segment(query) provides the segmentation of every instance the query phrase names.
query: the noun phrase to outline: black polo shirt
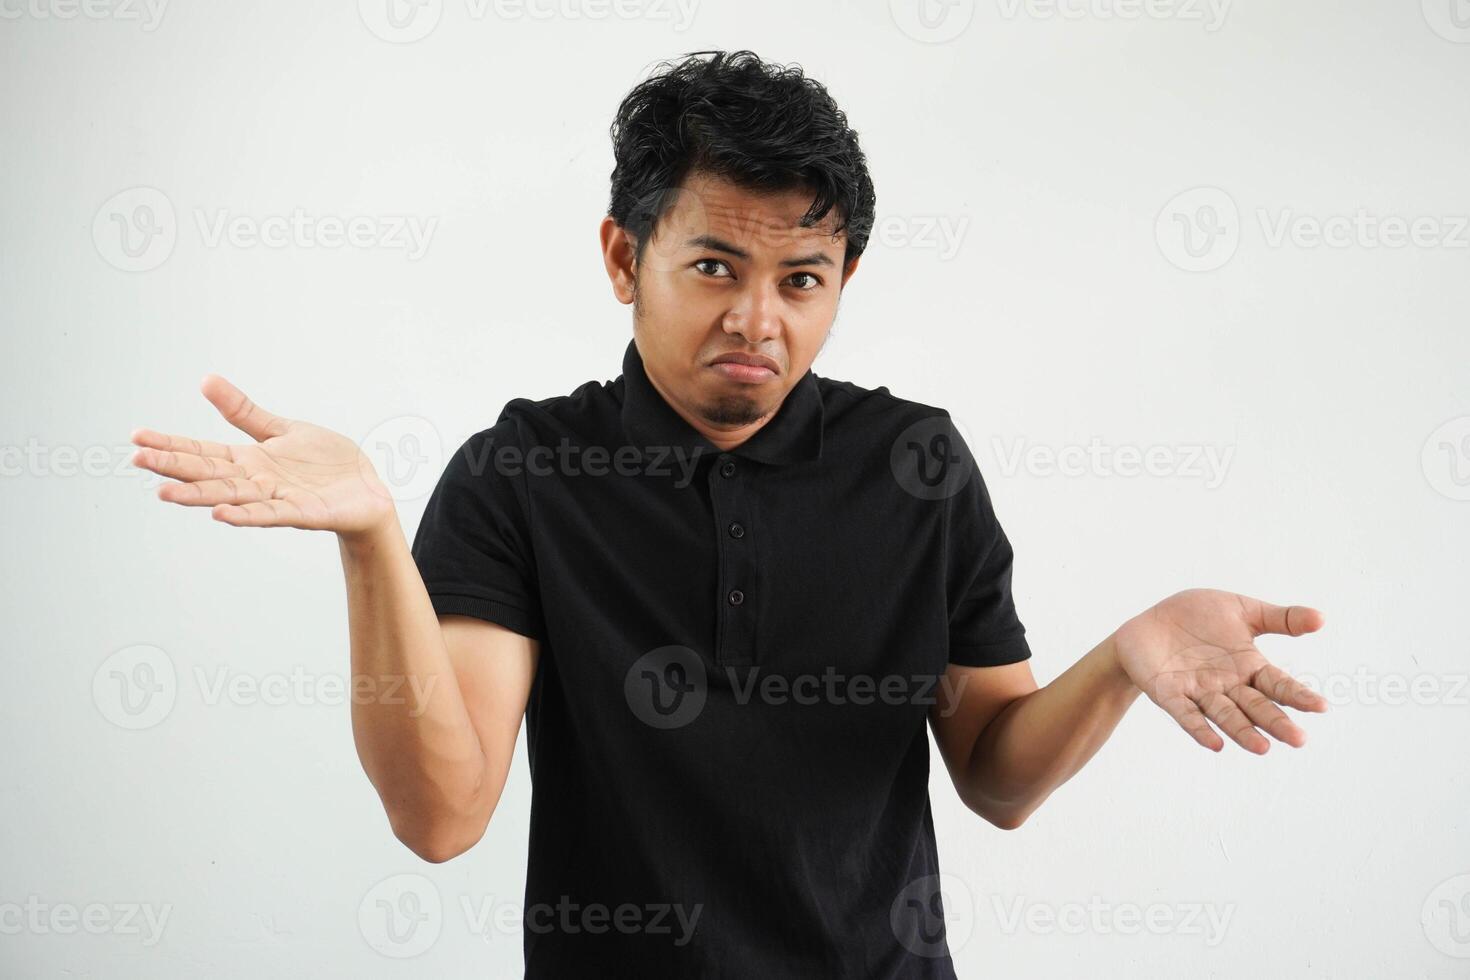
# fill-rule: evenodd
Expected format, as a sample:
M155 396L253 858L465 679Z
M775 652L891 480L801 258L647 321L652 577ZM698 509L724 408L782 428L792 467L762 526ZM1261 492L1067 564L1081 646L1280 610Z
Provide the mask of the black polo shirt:
M1010 592L1012 553L968 448L946 411L806 372L771 420L743 445L723 453L684 421L653 388L630 341L619 379L583 384L567 396L509 401L496 424L470 437L450 460L417 528L412 550L436 611L480 617L541 641L541 654L526 717L532 794L523 931L527 978L953 978L945 936L929 798L927 717L948 663L983 666L1017 662L1031 655Z

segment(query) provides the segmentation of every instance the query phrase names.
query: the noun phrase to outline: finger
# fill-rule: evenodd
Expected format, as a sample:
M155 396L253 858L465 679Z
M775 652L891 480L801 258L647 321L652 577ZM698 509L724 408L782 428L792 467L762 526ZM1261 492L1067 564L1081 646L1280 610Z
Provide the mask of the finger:
M1198 703L1208 719L1243 748L1256 754L1264 754L1269 748L1269 740L1253 727L1249 719L1244 715L1230 698L1216 690L1200 696Z
M1243 683L1227 692L1253 725L1280 741L1295 747L1301 747L1306 742L1306 733L1260 691Z
M301 517L301 513L295 505L280 499L272 499L238 505L223 503L215 506L211 514L215 519L233 526L266 527L293 526Z
M1251 685L1277 703L1302 710L1317 712L1325 712L1329 705L1324 696L1293 678L1282 669L1271 664L1267 664L1258 670L1251 680Z
M210 506L218 504L242 504L270 499L272 495L268 488L252 480L231 477L225 479L167 483L160 486L156 492L159 499L187 506Z
M1326 619L1321 612L1311 607L1297 605L1289 606L1279 606L1246 596L1240 596L1247 623L1256 635L1267 633L1297 636L1320 629Z
M1224 742L1210 726L1196 704L1186 696L1180 695L1163 700L1160 705L1188 733L1201 745L1216 752L1223 750Z
M200 440L190 437L161 433L145 428L137 428L131 433L130 439L135 445L167 451L181 452L233 461L233 456L230 447L220 443Z
M258 441L285 434L289 427L289 420L275 415L256 405L237 387L217 374L207 374L201 382L201 391L205 396L230 423Z
M233 477L244 477L247 473L241 465L213 456L200 456L186 453L148 448L138 448L130 459L133 465L150 470L161 475L187 481Z

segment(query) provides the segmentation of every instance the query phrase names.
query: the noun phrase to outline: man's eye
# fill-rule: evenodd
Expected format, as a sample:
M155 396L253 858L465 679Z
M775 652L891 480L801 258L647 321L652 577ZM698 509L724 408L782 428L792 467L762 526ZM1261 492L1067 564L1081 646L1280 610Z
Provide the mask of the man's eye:
M692 264L709 278L731 278L729 274L718 274L718 270L723 269L728 272L729 266L722 260L710 258L703 258ZM793 273L790 279L799 291L813 291L822 285L821 279L812 273L806 272Z

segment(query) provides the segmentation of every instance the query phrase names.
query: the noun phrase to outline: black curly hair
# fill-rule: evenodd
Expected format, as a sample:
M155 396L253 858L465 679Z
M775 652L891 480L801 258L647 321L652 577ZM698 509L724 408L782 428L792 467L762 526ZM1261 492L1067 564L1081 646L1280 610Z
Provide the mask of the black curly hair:
M614 151L609 214L636 239L636 257L641 259L650 232L672 203L678 186L692 173L709 174L755 192L811 191L815 197L800 224L813 227L835 207L838 217L836 231L846 232L844 265L863 253L874 221L875 192L856 133L822 84L805 76L799 66L784 67L766 63L749 50L689 52L676 62L661 61L656 72L633 88L622 100L610 129Z

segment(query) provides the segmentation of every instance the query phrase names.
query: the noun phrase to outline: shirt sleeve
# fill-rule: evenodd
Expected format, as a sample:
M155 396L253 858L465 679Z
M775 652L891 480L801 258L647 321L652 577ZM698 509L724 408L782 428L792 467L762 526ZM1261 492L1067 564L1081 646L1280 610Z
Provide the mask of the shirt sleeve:
M993 510L991 500L978 466L957 428L951 427L951 443L969 469L968 479L947 499L946 519L947 592L949 605L949 662L965 666L993 666L1023 661L1031 656L1024 627L1017 614L1011 588L1013 550Z
M519 634L545 641L545 631L531 545L528 499L523 467L524 453L517 418L504 412L495 426L470 436L449 460L427 504L410 548L436 613L466 615L497 623Z

